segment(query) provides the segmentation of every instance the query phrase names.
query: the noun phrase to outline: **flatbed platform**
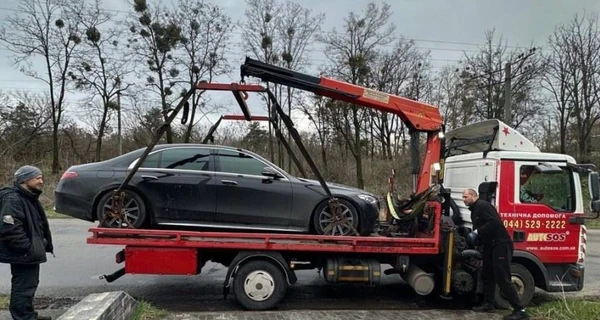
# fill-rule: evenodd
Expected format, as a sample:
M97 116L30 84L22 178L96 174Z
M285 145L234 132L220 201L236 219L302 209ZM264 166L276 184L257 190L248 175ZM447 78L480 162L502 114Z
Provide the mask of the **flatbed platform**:
M115 245L172 248L223 249L242 250L325 252L409 254L439 254L439 228L434 228L433 234L419 234L415 237L355 236L338 236L261 233L227 232L184 231L168 230L136 229L90 228L89 231L93 234L87 240L87 244Z

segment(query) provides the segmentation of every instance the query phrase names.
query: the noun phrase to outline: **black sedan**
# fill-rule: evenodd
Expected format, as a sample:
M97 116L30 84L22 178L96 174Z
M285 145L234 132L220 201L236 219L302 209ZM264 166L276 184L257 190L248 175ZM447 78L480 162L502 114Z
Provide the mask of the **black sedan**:
M134 228L155 227L175 228L179 227L235 229L275 232L296 232L322 234L333 219L328 203L328 198L318 181L294 177L260 156L246 150L224 146L185 144L156 145L127 186L123 209L128 221ZM96 221L112 208L112 193L122 182L144 152L144 148L101 162L72 166L64 173L55 190L55 210L60 213L88 221ZM342 213L361 235L368 235L373 232L379 215L379 201L377 197L362 190L346 186L328 183L330 190L339 200ZM352 235L352 230L348 226L338 225L326 233L332 235ZM104 227L122 227L125 223L118 218L109 218L104 221Z

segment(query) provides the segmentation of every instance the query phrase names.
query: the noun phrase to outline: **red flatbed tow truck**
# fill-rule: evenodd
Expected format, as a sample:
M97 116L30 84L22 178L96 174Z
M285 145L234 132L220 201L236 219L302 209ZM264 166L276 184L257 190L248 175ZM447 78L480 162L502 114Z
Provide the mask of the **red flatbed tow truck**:
M480 264L481 253L468 245L464 239L470 229L452 195L452 191L442 186L444 155L451 148L458 150L491 146L482 153L485 160L494 144L500 144L497 125L489 136L450 141L450 146L445 146L441 115L437 108L423 103L326 78L313 77L247 58L242 68L242 77L253 76L263 80L310 91L316 94L397 115L408 125L411 141L411 159L415 197L401 204L394 198L391 186L387 199L387 206L393 218L381 223L379 232L372 236L341 236L238 232L209 232L199 231L90 228L91 235L86 242L90 244L124 246L116 255L116 263L125 263L123 268L102 278L111 282L126 274L197 275L208 260L229 267L224 283L225 296L232 287L235 298L244 307L251 310L272 309L283 298L288 288L296 282L295 270L319 269L329 283L352 283L376 285L384 274L398 274L420 295L438 294L447 298L458 296L480 296L482 292L482 278ZM583 261L585 253L585 236L584 217L576 212L565 216L564 224L572 228L573 259L558 265L545 263L543 255L525 250L516 250L513 261L513 277L524 305L528 304L536 287L549 291L566 290L581 290L583 283ZM187 93L157 133L154 140L114 194L112 215L126 221L119 204L120 193L179 111L183 108L194 90L210 90L231 91L241 107L245 121L253 119L245 103L247 92L266 92L274 107L269 119L275 127L279 116L329 198L334 214L337 201L332 195L303 144L290 118L284 113L272 92L261 86L242 83L231 84L201 83ZM498 186L498 180L490 172L473 186L479 188L481 198L494 203L497 197L509 197ZM592 212L600 212L598 174L584 166L568 165L589 174ZM525 237L531 230L512 230L514 239L526 245L530 238L534 240L540 237ZM427 133L425 156L419 156L419 132ZM499 307L508 307L507 303L499 293L496 300ZM550 284L554 275L562 275L560 284ZM288 151L299 168L301 164L288 146ZM581 188L574 197L581 201ZM463 173L449 180L459 181ZM382 271L382 265L390 265L389 269ZM347 223L342 219L332 223ZM483 166L491 169L490 162ZM545 155L538 153L539 160Z

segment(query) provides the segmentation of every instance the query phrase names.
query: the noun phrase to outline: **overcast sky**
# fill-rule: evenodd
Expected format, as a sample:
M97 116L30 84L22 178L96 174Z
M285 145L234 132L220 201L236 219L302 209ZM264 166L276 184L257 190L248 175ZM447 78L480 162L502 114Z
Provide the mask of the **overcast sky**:
M393 13L391 20L397 27L397 33L416 40L418 47L431 50L432 64L436 70L463 57L463 50L475 50L484 40L484 30L495 28L498 35L502 35L510 46L528 46L532 41L537 45L544 45L557 24L568 22L574 14L586 11L596 13L600 11L600 1L595 0L417 0L396 0L390 2ZM349 12L362 12L369 1L355 0L303 0L299 3L315 11L327 14L323 29L328 31L335 27L339 29ZM0 90L5 91L25 88L37 91L46 90L43 83L23 76L11 63L10 52L0 46ZM228 55L234 67L233 74L216 80L226 82L239 81L239 64L243 61L244 53L239 42L239 27L233 39L234 45ZM243 18L245 5L244 0L224 0L215 2L222 5L235 23ZM6 16L14 14L19 1L15 0L2 0L0 6L0 23L6 24ZM104 0L104 8L114 10L124 11L129 10L129 0ZM325 62L321 47L313 47L311 53L316 63ZM117 18L123 18L125 14L120 12Z

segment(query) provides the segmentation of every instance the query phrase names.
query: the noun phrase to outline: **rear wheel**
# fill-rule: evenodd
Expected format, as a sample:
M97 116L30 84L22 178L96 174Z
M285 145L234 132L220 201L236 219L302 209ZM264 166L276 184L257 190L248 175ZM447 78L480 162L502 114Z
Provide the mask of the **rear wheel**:
M354 235L353 229L357 231L359 223L359 216L354 206L348 201L344 199L338 199L342 217L346 218L348 223L341 223L332 228L327 229L329 225L336 222L336 218L332 213L328 201L324 201L317 207L313 216L313 224L316 232L321 235L326 234L326 235L343 236ZM348 225L349 222L353 228Z
M273 262L262 260L255 260L243 264L236 273L234 278L233 289L236 300L244 307L249 310L266 310L275 307L283 298L287 290L287 286L285 275L281 268Z
M113 208L113 192L108 192L101 197L96 208L97 217L101 222L103 218L104 220L101 227L114 228L128 228L130 223L135 228L139 228L143 226L147 215L146 206L142 198L136 193L130 190L124 190L125 197L124 198L122 212L122 216L116 215L111 211ZM124 220L125 218L129 223Z

